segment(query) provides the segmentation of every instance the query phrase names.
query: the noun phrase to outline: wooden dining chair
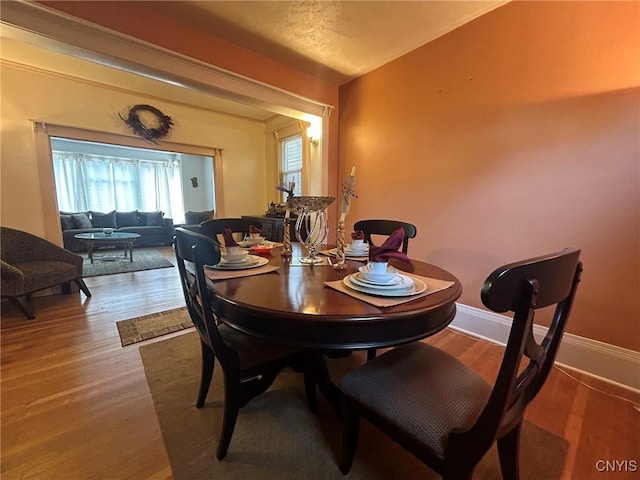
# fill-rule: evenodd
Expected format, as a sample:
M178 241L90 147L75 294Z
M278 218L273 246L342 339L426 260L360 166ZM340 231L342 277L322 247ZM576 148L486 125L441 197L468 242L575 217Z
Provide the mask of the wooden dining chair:
M221 236L224 230L228 227L237 237L240 242L249 232L251 224L262 231L262 224L258 220L238 218L219 218L202 222L198 231L197 232L215 239L221 245Z
M343 450L339 468L343 474L348 473L355 455L360 415L367 419L446 479L471 479L475 466L497 440L499 457L503 478L518 479L519 440L525 409L542 387L552 366L571 310L581 273L580 250L566 249L560 252L503 266L491 273L485 281L481 294L482 303L494 312L513 312L513 322L501 365L494 386L487 383L481 376L452 356L431 345L418 342L390 350L344 376L340 384L343 425ZM547 307L556 308L548 332L540 344L535 341L532 330L535 311Z
M297 371L304 371L305 391L311 410L316 408L315 383L307 367L307 352L261 340L225 325L217 313L215 292L208 286L203 266L217 264L220 259L219 245L210 237L182 228L176 228L175 233L174 247L185 300L189 313L199 335L202 356L200 385L196 403L197 408L203 407L213 378L215 359L219 362L224 380L224 396L223 421L218 444L217 457L220 461L226 456L235 426L239 410L255 397L266 391L272 384L281 370L289 366Z
M395 220L373 219L367 220L359 220L354 225L354 231L363 231L365 238L365 242L375 247L375 245L372 239L372 235L384 235L388 236L401 227L405 233L402 245L402 252L407 254L408 250L409 238L415 238L417 234L417 228L413 225L409 223ZM376 357L377 349L369 349L367 352L367 359L370 360Z
M409 223L395 220L370 219L368 220L359 220L354 225L354 231L361 230L365 236L365 242L371 245L375 245L372 240L372 235L390 235L399 228L403 228L405 234L402 246L402 252L407 255L409 239L415 238L417 234L417 230L415 226Z

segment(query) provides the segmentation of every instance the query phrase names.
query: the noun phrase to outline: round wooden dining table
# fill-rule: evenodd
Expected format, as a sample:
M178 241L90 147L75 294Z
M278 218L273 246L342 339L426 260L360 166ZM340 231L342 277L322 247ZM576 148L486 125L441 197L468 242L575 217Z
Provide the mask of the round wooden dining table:
M372 349L390 347L419 340L439 332L453 320L456 312L456 301L462 293L462 286L456 277L442 268L416 260L405 262L391 260L390 264L399 270L421 276L453 282L450 287L394 306L378 307L329 287L324 283L338 280L358 270L366 262L347 260L343 271L326 263L312 266L298 264L297 257L305 257L306 251L300 243L293 243L293 258L281 257L279 246L266 255L270 264L280 266L273 272L212 282L216 295L216 309L225 323L241 331L270 341L309 349L334 350Z

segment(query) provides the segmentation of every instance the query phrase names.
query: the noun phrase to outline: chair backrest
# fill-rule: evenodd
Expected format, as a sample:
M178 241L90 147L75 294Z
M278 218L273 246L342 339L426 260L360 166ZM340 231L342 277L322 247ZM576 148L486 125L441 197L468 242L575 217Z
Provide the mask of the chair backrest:
M213 349L224 369L227 358L236 358L236 353L226 345L218 329L219 320L214 313L212 298L214 294L208 287L204 269L204 265L216 265L220 259L220 249L218 243L209 237L181 227L175 229L174 246L178 268L186 304L191 318L203 342Z
M262 229L262 223L254 219L232 218L219 218L202 222L198 231L200 233L215 239L220 244L222 244L219 235L222 235L225 228L229 228L234 233L240 234L240 241L249 233L249 227L252 225L259 229Z
M2 226L0 229L0 258L4 261L10 264L20 263L24 261L47 260L58 260L76 265L80 268L79 273L81 277L81 272L82 258L45 239L24 231Z
M485 306L498 313L513 311L513 321L500 369L489 400L474 426L465 432L451 434L448 441L459 442L477 450L478 455L482 456L496 438L500 438L521 422L527 405L536 395L544 383L553 364L572 306L582 271L582 265L579 259L580 249L568 248L559 252L506 265L497 269L487 277L481 292L481 299ZM541 343L537 343L533 335L534 311L547 307L555 308L549 329Z
M405 233L402 248L402 252L406 254L408 250L408 243L410 238L414 238L417 234L417 230L415 226L409 223L394 220L374 219L368 220L359 220L354 225L354 231L362 230L365 236L365 241L371 245L375 245L372 241L372 235L389 235L399 228L403 228Z

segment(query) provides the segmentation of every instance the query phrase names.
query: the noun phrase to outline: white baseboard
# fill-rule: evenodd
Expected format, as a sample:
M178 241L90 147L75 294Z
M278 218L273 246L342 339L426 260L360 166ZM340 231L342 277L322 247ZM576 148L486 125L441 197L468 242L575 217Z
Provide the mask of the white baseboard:
M618 385L631 390L640 391L640 352L627 349L568 333L565 333L555 362L564 366ZM450 327L478 338L502 345L506 343L511 325L511 318L492 312L461 304L457 304L457 313ZM534 324L534 334L539 342L543 338L548 328Z

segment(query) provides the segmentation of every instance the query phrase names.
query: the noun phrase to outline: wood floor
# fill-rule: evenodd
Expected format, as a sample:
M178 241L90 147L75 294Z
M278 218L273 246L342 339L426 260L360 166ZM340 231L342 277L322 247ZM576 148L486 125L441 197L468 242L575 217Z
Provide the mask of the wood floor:
M89 278L86 282L94 295L90 300L79 294L33 298L36 320L26 320L13 305L3 303L1 323L1 476L3 480L24 479L170 479L171 472L138 351L139 344L121 348L115 322L184 305L176 267L156 270ZM573 373L575 379L555 369L541 393L528 410L528 420L568 440L570 444L563 479L617 479L640 478L640 395ZM502 353L502 348L447 330L429 340L460 358L489 379L494 375ZM598 461L625 462L627 467L637 466L634 472L600 472ZM170 259L174 259L172 250L168 247L162 251Z

